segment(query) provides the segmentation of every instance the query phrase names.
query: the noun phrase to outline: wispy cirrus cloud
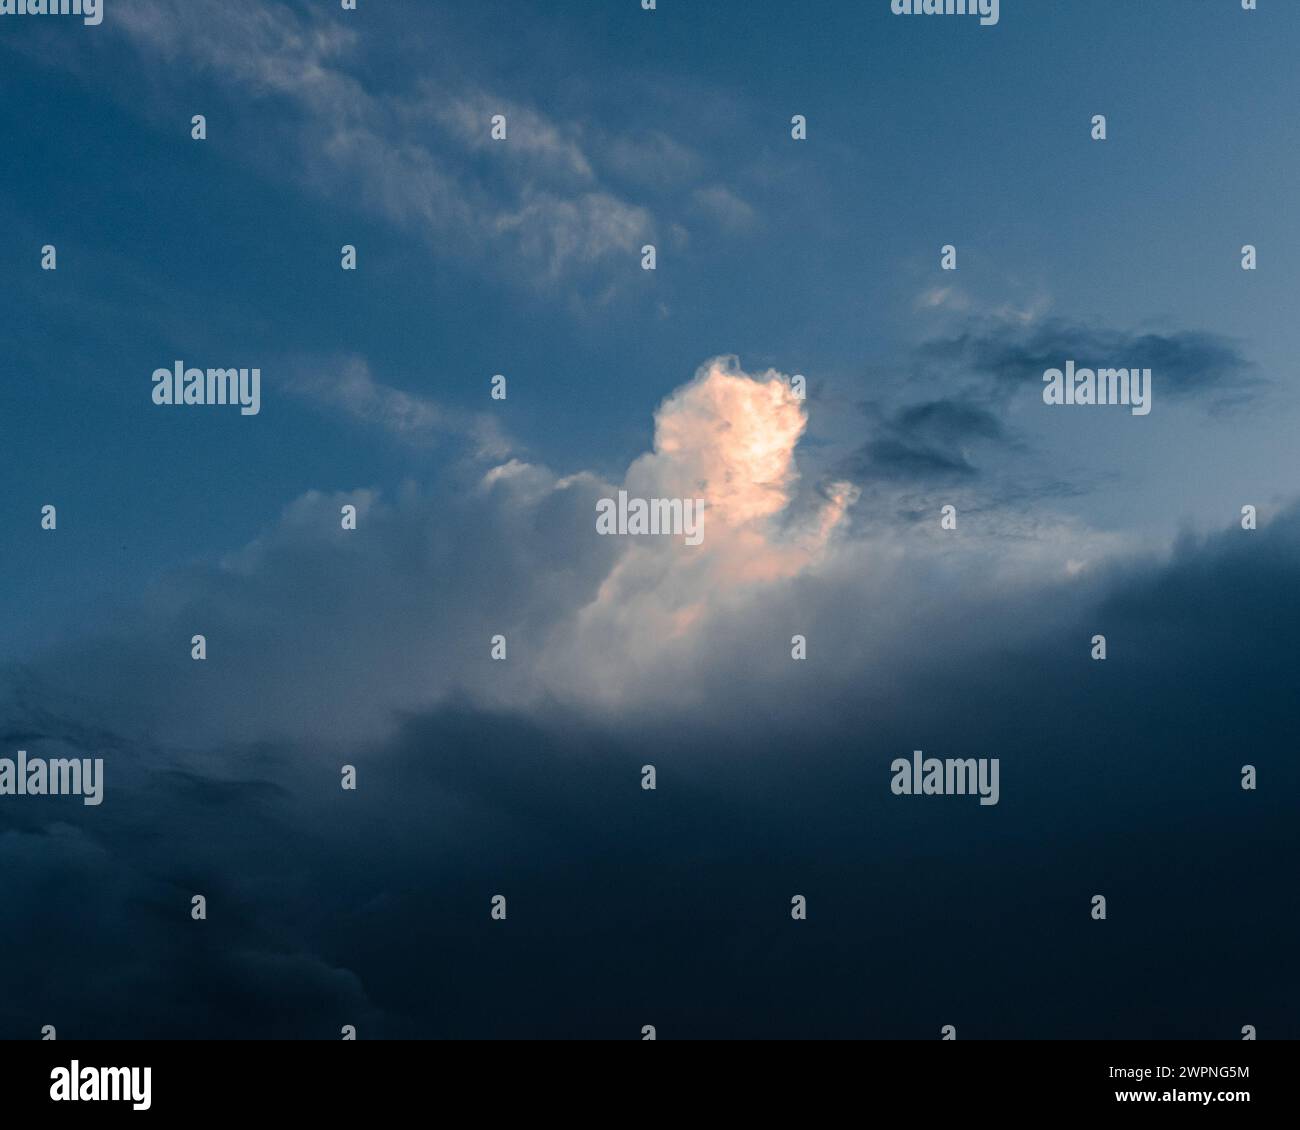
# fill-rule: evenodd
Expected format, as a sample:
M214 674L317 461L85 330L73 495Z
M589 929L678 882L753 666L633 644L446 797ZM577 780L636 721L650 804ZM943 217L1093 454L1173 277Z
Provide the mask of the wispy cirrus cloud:
M374 93L364 78L364 42L356 33L319 13L301 12L282 5L232 7L216 0L126 0L114 21L144 54L186 64L220 85L231 97L281 103L274 120L292 160L277 150L274 173L287 168L302 187L333 198L349 198L392 222L413 229L436 246L483 258L507 240L514 255L542 281L624 251L630 255L654 227L651 213L601 186L573 133L527 105L480 90L449 91L427 76L412 91ZM508 116L507 141L490 141L491 118L498 113ZM482 157L500 153L490 172L479 166Z
M757 212L750 204L725 185L715 184L694 190L692 202L713 223L728 231L743 232L752 228L757 223Z
M408 90L378 92L365 77L366 44L356 32L325 15L277 4L233 7L215 0L122 0L113 22L145 56L187 66L215 83L233 100L276 104L274 113L257 116L259 129L270 128L279 140L270 146L261 131L242 146L249 155L261 152L268 176L290 176L304 189L334 200L346 199L396 225L415 231L433 247L488 264L507 255L513 276L540 285L602 269L620 259L629 265L644 242L682 231L677 220L662 220L649 204L627 192L696 192L694 211L730 231L741 231L753 221L753 208L729 190L707 182L706 162L690 150L660 134L622 136L576 118L560 122L514 94L460 84L433 69ZM506 118L506 140L491 138L492 119L499 114Z
M358 422L381 430L399 441L416 446L428 446L450 437L467 439L474 444L477 456L499 460L510 453L512 445L495 418L487 414L466 412L447 407L429 397L385 384L376 380L367 361L358 355L321 361L299 362L288 384L289 391L323 406L337 410Z

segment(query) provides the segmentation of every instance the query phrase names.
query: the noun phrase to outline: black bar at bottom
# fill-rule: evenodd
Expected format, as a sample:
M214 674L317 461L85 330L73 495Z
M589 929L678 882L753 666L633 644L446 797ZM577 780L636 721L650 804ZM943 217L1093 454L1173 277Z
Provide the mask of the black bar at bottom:
M1125 1109L1159 1114L1202 1110L1236 1124L1252 1115L1291 1118L1295 1112L1296 1044L1288 1042L896 1042L679 1044L678 1049L619 1049L587 1043L281 1042L35 1042L10 1042L0 1049L0 1111L7 1126L41 1125L24 1119L67 1115L99 1120L105 1115L164 1119L269 1113L337 1119L361 1115L382 1125L402 1111L481 1115L494 1121L509 1113L642 1117L662 1103L665 1117L723 1109L732 1117L752 1109L766 1121L784 1114L820 1117L845 1107L866 1114L905 1111L909 1116L1104 1113Z

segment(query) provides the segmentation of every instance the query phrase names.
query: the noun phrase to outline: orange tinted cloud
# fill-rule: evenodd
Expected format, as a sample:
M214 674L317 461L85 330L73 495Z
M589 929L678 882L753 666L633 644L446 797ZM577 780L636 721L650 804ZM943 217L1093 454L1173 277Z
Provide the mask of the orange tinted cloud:
M667 397L656 412L654 450L638 458L629 468L624 485L630 495L645 498L704 498L704 538L699 546L686 546L680 536L631 539L592 603L579 614L578 637L621 638L625 657L652 661L663 647L680 647L720 606L753 596L756 589L792 578L821 559L857 494L848 484L832 484L828 499L803 516L790 514L799 474L794 451L808 424L804 402L793 395L788 380L776 371L747 375L734 357L718 357L701 366L693 380Z

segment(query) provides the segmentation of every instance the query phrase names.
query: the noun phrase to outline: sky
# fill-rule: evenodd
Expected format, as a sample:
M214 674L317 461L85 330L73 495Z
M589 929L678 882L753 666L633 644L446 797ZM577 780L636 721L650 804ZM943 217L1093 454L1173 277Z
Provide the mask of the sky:
M104 21L0 14L0 521L0 756L104 758L105 800L0 795L0 1035L335 1038L346 1023L366 1037L682 1037L934 1038L949 1023L965 1038L1297 1037L1295 696L1300 552L1296 182L1299 8L1273 0L1148 0L1144 4L1003 0L999 21L893 15L887 2L515 1L104 0ZM1001 760L1001 800L893 794L890 764L914 751ZM600 536L596 505L623 490L636 497L705 498L705 539ZM152 373L175 365L259 368L261 410L154 404ZM1152 410L1044 403L1042 376L1066 365L1151 369Z

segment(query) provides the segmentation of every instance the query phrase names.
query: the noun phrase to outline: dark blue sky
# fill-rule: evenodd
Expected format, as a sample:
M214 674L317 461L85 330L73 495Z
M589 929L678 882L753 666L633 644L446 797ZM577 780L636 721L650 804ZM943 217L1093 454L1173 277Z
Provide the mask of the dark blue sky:
M971 1035L1231 1036L1246 1022L1296 1036L1295 803L1294 649L1300 540L1296 389L1298 6L1287 2L1003 0L1000 21L891 16L888 0L818 3L461 2L106 0L102 27L51 17L0 17L0 441L3 445L0 756L76 749L107 760L105 805L0 797L1 968L35 962L46 974L0 988L0 1035L26 1036L53 1022L92 1034L327 1035L354 1021L376 1035L629 1034L660 1016L678 1035L932 1035L946 1022ZM702 554L595 537L592 503L615 489L695 489L718 513ZM1003 759L1003 801L992 809L888 793L889 762L912 751ZM1153 412L1044 405L1040 374L1067 361L1153 369ZM154 406L150 374L176 362L261 369L262 411ZM807 405L773 405L761 390L794 373L808 377ZM187 907L198 889L218 908L197 941ZM498 889L512 894L510 935L485 913ZM1096 892L1113 892L1110 922L1087 919ZM337 789L342 763L362 767L356 795ZM644 763L662 767L656 794L636 787ZM793 893L810 896L809 922L789 922ZM1244 763L1262 767L1258 793L1238 788ZM487 657L496 632L511 640L506 664ZM1088 659L1095 632L1112 642L1105 664ZM338 529L342 504L361 510L356 532ZM209 660L190 660L193 633L207 634ZM358 248L359 270L340 271L341 245ZM957 506L959 530L939 530L941 506Z

